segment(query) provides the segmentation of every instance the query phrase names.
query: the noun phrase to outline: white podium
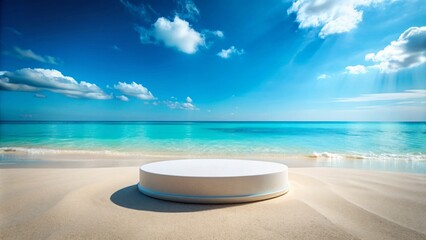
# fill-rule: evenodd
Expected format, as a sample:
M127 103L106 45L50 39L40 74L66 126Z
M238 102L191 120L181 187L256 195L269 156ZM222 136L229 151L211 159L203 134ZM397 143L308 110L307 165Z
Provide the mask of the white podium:
M247 160L217 159L190 159L186 160L175 160L155 162L140 166L140 181L138 185L139 191L149 196L160 199L180 202L201 203L236 203L256 201L272 198L285 194L288 190L288 170L287 166L279 163Z

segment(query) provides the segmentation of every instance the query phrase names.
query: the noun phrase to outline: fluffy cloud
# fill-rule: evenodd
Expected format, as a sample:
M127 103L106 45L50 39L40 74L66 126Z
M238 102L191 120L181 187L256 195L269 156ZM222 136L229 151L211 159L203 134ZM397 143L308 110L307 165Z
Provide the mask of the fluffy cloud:
M344 69L346 69L346 73L351 74L357 75L360 74L365 74L367 71L366 67L362 65L357 65L353 66L348 66Z
M350 74L362 74L366 73L368 69L379 69L381 72L388 73L396 72L401 70L418 66L426 62L426 25L421 27L411 27L402 33L397 40L392 42L382 50L376 53L370 53L365 56L365 60L374 62L376 64L368 66L360 65L346 67L346 72Z
M317 76L318 81L319 80L329 78L329 75L325 74L321 74Z
M116 96L117 99L123 101L128 102L129 100L129 98L124 95L119 95L121 96Z
M361 95L361 96L349 98L340 98L335 101L337 102L362 102L383 101L399 101L411 99L425 99L426 97L426 90L420 89L416 89L418 90L407 90L403 92L389 93L366 94Z
M124 94L128 96L133 96L140 99L145 100L151 100L155 99L155 98L151 92L146 88L143 85L133 82L129 84L124 82L120 82L116 85L114 85L114 88L118 90Z
M166 46L170 47L174 47L181 51L185 53L191 54L197 51L199 46L203 46L205 42L204 37L198 32L191 28L188 22L179 18L178 16L175 16L174 20L170 21L165 18L159 18L154 24L154 35L156 39L163 42Z
M362 21L363 11L359 9L368 7L372 5L385 2L387 0L344 0L346 1L338 0L296 0L287 11L288 14L295 13L296 15L296 21L299 22L299 28L321 27L319 35L322 39L330 35L348 32L357 27L358 23Z
M22 49L18 47L14 47L12 51L11 52L7 52L5 53L16 57L19 58L32 60L44 63L52 64L57 65L59 64L59 60L57 58L50 56L44 56L37 54L31 50L29 49Z
M192 103L192 99L188 96L186 99L186 102L170 101L165 101L164 103L171 109L175 109L192 110L198 110L198 108Z
M163 17L158 18L156 22L152 25L153 26L149 29L142 27L138 27L137 30L139 32L141 41L143 43L156 43L161 42L166 46L175 48L180 51L188 54L192 54L196 53L201 46L205 46L205 37L190 26L188 22L182 19L177 16L173 19L175 20L171 21Z
M239 50L237 49L233 46L232 46L228 49L223 49L216 55L222 58L227 59L233 56L236 56L244 54L244 50L243 49Z
M410 68L415 67L422 64L426 62L426 25L421 27L412 27L403 32L396 41L393 41L387 46L382 50L376 53L370 53L365 56L365 60L374 62L378 64L371 66L379 69L383 72L395 72L406 68Z
M142 44L163 44L167 47L175 48L176 49L187 54L194 54L202 47L208 48L212 43L212 41L207 41L212 37L223 38L224 36L223 32L219 30L214 31L206 29L199 31L195 30L188 21L189 20L195 21L200 14L199 10L192 0L177 0L177 10L173 11L175 17L172 19L161 17L157 18L155 22L150 19L152 15L159 15L148 5L143 4L139 5L135 5L126 0L120 0L129 12L142 18L142 24L135 27L135 30L139 33L139 37Z
M163 17L158 18L154 23L149 26L136 26L135 30L139 33L139 38L143 44L163 44L167 47L175 48L179 51L189 54L193 54L197 52L200 47L206 47L210 46L211 42L207 42L206 38L214 37L223 38L224 35L222 31L217 30L213 31L206 29L198 31L193 28L187 20L194 20L201 14L194 2L190 0L181 0L177 2L177 10L174 12L175 16L173 20ZM156 12L148 5L135 5L126 0L120 0L128 11L141 17L145 23L154 22L150 20L150 12Z
M33 69L29 68L24 68L14 72L4 71L0 72L0 90L13 91L36 91L45 90L62 94L68 97L77 98L100 99L98 100L111 99L112 96L105 94L97 85L83 81L78 82L73 78L68 76L64 76L60 71L52 69L45 69L37 68Z

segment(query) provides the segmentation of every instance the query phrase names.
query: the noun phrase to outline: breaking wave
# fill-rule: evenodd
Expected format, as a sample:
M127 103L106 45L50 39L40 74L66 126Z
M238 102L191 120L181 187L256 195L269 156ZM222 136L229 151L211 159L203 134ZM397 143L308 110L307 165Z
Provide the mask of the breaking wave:
M307 157L314 158L320 160L365 160L388 161L426 161L426 154L422 153L406 153L402 154L380 153L354 153L346 154L326 152L314 152Z

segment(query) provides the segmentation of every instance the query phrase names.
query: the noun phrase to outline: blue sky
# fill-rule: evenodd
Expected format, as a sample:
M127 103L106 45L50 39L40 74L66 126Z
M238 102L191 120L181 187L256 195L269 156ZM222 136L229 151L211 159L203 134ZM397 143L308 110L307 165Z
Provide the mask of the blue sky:
M421 0L393 1L389 0L255 1L191 1L187 0L159 1L126 0L92 1L33 1L7 0L1 3L0 120L225 120L354 121L426 121L426 6Z

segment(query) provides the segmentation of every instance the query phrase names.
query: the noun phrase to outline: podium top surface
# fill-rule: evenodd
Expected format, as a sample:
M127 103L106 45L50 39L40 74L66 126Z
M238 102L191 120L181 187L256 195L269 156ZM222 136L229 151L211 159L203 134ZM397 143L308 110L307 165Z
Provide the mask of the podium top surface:
M287 166L283 164L272 162L268 162L249 160L219 159L187 159L183 160L172 160L149 163L141 166L140 170L147 173L162 175L189 177L241 177L248 176L265 175L283 172L283 171L287 171Z

